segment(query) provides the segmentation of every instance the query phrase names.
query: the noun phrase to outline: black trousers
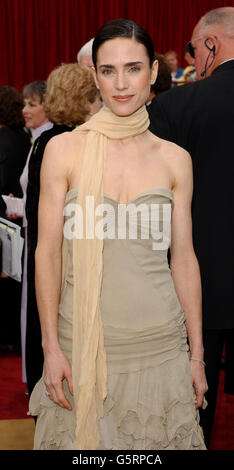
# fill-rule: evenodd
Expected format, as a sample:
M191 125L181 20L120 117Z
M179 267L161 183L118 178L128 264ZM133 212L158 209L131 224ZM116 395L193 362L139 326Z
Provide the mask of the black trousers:
M209 389L206 394L206 398L208 402L208 407L204 410L200 409L200 423L203 429L206 446L209 448L215 412L218 387L222 355L225 346L225 359L224 363L225 373L225 379L224 392L234 394L234 329L224 330L210 330L206 329L203 331L204 353L204 359L206 363L206 376Z
M22 284L19 282L9 277L7 278L0 278L0 294L1 316L0 340L0 344L5 346L10 345L14 347L20 354L21 352L20 320L21 304L21 296Z
M27 383L29 395L31 395L33 389L37 382L42 376L44 359L42 347L41 342L42 342L39 316L37 306L34 283L34 275L28 275L27 308L27 317L26 340L26 367ZM33 272L28 270L28 274Z

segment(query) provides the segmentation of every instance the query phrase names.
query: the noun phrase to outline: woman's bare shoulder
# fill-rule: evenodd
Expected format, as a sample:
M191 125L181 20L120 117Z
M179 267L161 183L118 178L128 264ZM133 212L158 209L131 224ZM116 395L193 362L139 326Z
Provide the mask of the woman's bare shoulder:
M46 150L50 152L54 152L60 154L65 152L67 154L72 153L76 148L76 152L84 146L86 139L86 133L82 132L77 132L75 128L73 131L69 132L69 131L55 136L51 138L46 146Z
M158 137L159 136L153 135L151 132L151 137L152 141L157 149L158 150L164 154L166 158L173 158L178 160L178 164L181 160L191 160L191 156L190 155L185 149L178 145L172 142Z
M192 175L193 171L192 164L192 160L190 155L185 149L178 145L174 143L167 140L162 139L156 136L153 136L153 144L155 147L155 154L159 155L164 161L171 177L172 184L173 188L180 187L185 184L192 185Z
M81 163L86 140L86 134L79 132L75 132L76 130L69 132L65 132L56 136L52 137L47 144L45 150L43 158L43 166L53 165L54 167L57 165L62 168L67 170L69 172L74 166L79 166L80 161Z

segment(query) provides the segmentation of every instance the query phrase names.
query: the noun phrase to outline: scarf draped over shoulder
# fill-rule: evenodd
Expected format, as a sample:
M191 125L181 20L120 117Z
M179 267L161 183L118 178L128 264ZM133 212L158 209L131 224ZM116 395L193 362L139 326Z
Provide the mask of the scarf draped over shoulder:
M103 240L94 235L94 239L82 238L73 238L73 247L74 294L73 301L73 335L72 358L72 369L76 424L75 438L73 444L73 449L88 450L98 449L99 441L99 421L103 416L103 403L107 393L107 372L103 330L99 304L102 280L103 259ZM94 208L104 202L103 191L103 176L106 157L107 139L122 139L140 134L146 131L149 125L149 117L144 105L132 115L121 117L114 114L105 106L87 122L77 128L72 132L87 132L86 142L78 191L77 203L83 210L83 227L86 227L85 215L86 211L86 196L94 196Z

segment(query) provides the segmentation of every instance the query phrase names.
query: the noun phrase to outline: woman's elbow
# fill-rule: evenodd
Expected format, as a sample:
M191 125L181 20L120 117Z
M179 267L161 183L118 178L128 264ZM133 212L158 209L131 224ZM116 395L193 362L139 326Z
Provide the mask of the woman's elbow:
M41 242L38 242L36 247L35 254L35 266L38 267L41 263L50 262L56 262L61 260L62 253L61 248L62 247L58 248L54 245L56 244L49 246L50 245L45 245Z
M179 250L171 250L170 263L171 267L175 267L179 265L184 265L197 264L197 258L194 250L193 247L183 247L183 249Z

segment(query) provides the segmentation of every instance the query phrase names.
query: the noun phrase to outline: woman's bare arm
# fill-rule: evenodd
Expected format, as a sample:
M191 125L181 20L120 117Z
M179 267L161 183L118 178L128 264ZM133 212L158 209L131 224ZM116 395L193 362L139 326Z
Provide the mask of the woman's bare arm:
M66 136L57 136L47 144L44 155L41 170L41 181L39 205L38 220L38 242L35 257L35 271L36 293L42 333L42 343L45 361L44 366L44 380L51 399L61 406L71 409L71 406L64 394L62 386L62 380L66 377L71 393L72 387L71 368L69 362L62 352L58 340L58 308L60 297L62 265L63 218L63 211L65 199L65 195L68 187L66 155L67 154L66 141Z
M190 356L203 361L204 352L202 336L202 303L201 288L200 271L197 259L194 252L192 237L191 202L192 198L193 186L192 163L190 155L182 149L176 148L178 154L174 160L173 171L175 177L174 194L174 206L172 214L171 264L171 271L176 291L185 315L187 331L190 349ZM200 362L191 360L190 364L193 383L196 391L197 401L197 407L202 405L203 398L207 388L204 370L204 365Z

